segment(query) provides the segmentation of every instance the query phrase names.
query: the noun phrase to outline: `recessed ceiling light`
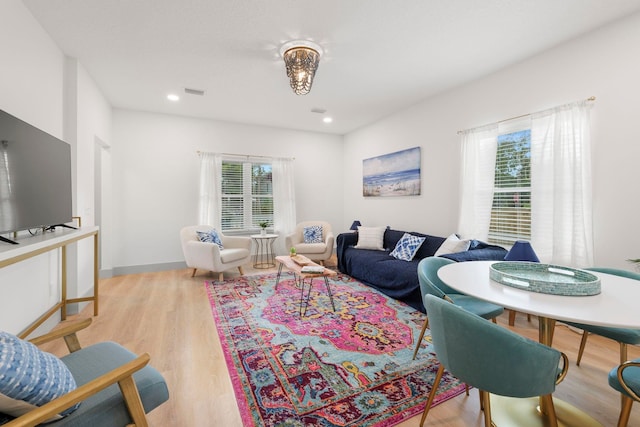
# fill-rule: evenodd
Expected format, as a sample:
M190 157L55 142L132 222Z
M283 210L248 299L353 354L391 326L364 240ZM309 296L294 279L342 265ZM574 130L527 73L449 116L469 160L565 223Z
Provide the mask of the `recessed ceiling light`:
M334 120L330 117L324 117L323 120L324 123L330 123Z
M169 94L168 96L167 94L167 99L174 102L178 101L180 99L178 95L173 94Z

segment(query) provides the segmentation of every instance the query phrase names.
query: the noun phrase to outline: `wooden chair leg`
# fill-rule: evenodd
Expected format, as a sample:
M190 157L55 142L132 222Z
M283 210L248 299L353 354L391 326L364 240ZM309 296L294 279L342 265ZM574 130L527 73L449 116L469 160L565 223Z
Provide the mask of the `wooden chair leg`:
M579 366L585 348L589 333L587 331L583 331L582 337L577 358L576 365Z
M415 360L416 356L425 333L428 326L428 317L426 317L424 322L418 339L416 345L413 355L412 360Z
M484 414L484 419L485 427L491 427L493 426L491 414L490 397L490 393L485 391L481 391L481 404Z
M192 272L191 278L192 277L194 277L196 273L197 269L195 267Z
M632 400L629 396L622 395L622 407L618 421L617 427L627 427L633 402L633 398Z
M118 382L118 384L123 395L124 400L130 415L133 420L136 427L147 427L148 424L143 406L139 394L136 384L132 376L129 376Z
M622 342L620 342L620 364L621 364L625 363L628 359L627 344ZM623 410L624 410L625 400L625 395L621 395L621 405Z
M622 364L629 360L628 359L627 348L628 348L626 343L620 342L620 364Z
M444 365L440 364L435 378L426 403L425 409L424 409L420 423L420 427L423 427L424 423L437 391L439 384L444 372Z
M238 269L241 276L244 275L243 269L242 266L238 266Z
M558 427L557 417L551 394L541 396L541 403L545 409L545 414L548 420L548 426L553 427Z

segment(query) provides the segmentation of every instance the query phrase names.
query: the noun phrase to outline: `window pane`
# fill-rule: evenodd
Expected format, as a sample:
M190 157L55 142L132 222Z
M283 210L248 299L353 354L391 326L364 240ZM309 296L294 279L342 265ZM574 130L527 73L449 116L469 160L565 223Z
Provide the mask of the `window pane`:
M221 209L222 209L221 225L223 231L230 230L238 230L244 228L244 210L243 205L244 205L242 196L237 197L227 196L223 196Z
M504 244L511 244L517 240L523 239L528 240L531 236L531 198L530 187L531 183L530 168L530 130L525 130L498 136L498 146L496 156L496 162L493 205L489 233L489 242Z
M242 163L232 162L222 162L222 194L243 194L243 167Z
M271 165L267 164L252 164L252 195L272 195L272 176Z

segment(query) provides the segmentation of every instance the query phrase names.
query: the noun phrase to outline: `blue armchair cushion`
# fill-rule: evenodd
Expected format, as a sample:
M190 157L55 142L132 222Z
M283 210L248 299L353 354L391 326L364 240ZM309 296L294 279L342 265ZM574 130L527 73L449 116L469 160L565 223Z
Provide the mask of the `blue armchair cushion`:
M224 249L223 244L219 235L216 229L212 229L208 231L196 231L197 234L200 241L206 243L213 243L219 246L220 250Z
M411 261L415 256L418 250L425 240L427 238L413 235L409 233L405 233L397 243L394 249L390 254L394 258L405 261Z
M304 243L308 244L313 243L323 243L322 226L318 225L314 225L312 226L308 226L303 228L303 239Z
M19 416L28 412L35 407L39 407L77 388L76 382L71 372L61 360L52 354L44 352L31 343L6 332L0 331L0 396L0 412L14 416ZM76 410L80 404L78 404L59 414L63 416Z
M68 416L56 422L47 425L47 427L103 427L122 426L132 423L127 409L118 385L115 384L87 398L77 410ZM75 377L79 387L98 377L136 358L135 354L115 342L102 342L84 348L61 358ZM147 413L170 398L165 380L159 372L151 366L148 365L133 375L137 386L144 409Z

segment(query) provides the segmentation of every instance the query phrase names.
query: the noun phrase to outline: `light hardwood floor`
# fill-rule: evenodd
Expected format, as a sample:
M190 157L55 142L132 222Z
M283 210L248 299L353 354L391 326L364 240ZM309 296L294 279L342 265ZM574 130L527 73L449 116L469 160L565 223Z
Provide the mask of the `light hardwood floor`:
M78 335L83 345L108 340L117 341L135 353L149 352L152 364L165 376L170 392L170 400L148 415L151 426L216 426L233 427L242 425L203 283L207 280L215 280L218 276L201 272L192 279L191 270L184 269L154 273L126 275L100 281L100 313L89 328ZM616 365L619 357L617 343L591 335L580 368L575 365L580 336L566 327L558 325L553 346L568 354L571 364L567 378L558 386L555 395L589 413L605 426L615 426L619 412L620 398L607 384L608 370ZM483 426L483 420L479 408L477 390L472 390L470 396L461 395L433 408L426 422L427 426ZM529 323L525 314L519 313L513 330L537 340L537 321L534 316ZM629 426L640 426L640 404L635 404ZM54 344L44 349L57 354L64 354L63 344ZM259 274L276 270L256 270L246 265L244 274ZM629 350L629 358L640 358L640 349L632 346ZM405 427L419 426L418 416L401 424ZM76 317L90 317L93 309L90 305ZM508 327L507 313L499 317L499 324ZM225 278L238 277L238 270L225 273Z

